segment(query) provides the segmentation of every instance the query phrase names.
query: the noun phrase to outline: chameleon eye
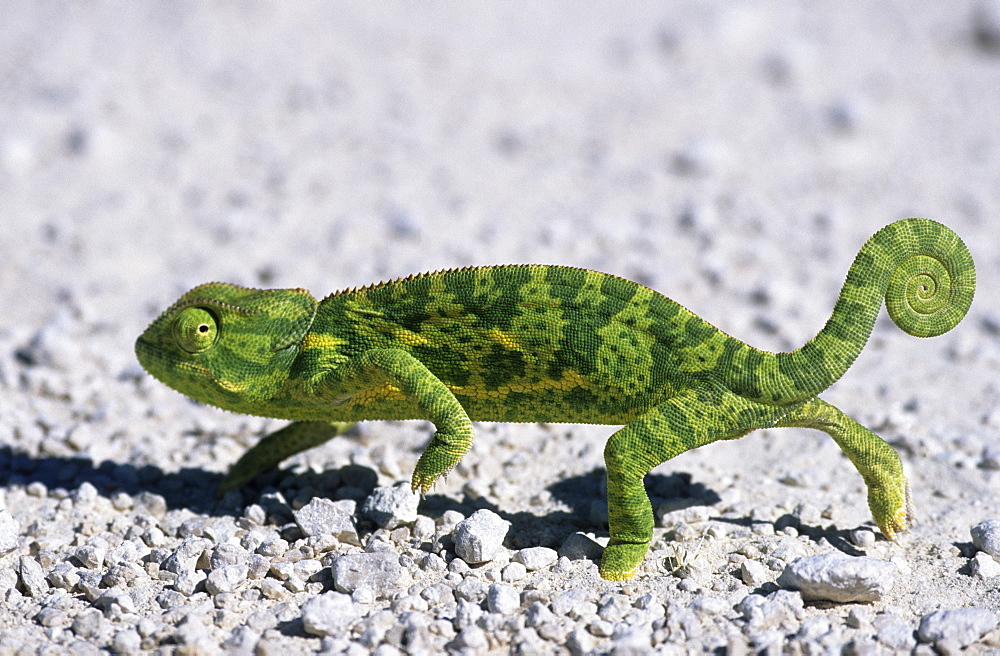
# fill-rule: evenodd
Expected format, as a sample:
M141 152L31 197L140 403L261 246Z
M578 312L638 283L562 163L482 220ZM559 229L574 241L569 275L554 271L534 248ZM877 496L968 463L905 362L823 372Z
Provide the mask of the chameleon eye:
M179 346L184 350L190 353L199 353L211 347L214 343L218 335L218 325L214 316L208 311L202 308L193 307L183 310L175 321L173 328L174 337Z

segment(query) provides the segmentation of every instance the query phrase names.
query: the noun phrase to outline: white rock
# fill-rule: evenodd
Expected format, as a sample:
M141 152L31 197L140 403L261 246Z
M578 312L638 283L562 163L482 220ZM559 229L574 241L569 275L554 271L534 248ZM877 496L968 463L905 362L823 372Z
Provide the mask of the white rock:
M472 602L477 604L481 603L488 593L487 586L481 581L471 576L463 579L455 588L455 594L458 599Z
M566 644L572 654L577 655L591 654L595 652L596 640L592 634L582 627L577 627L572 631L567 640Z
M1000 3L996 0L982 0L975 5L972 17L972 29L977 45L984 50L995 53L1000 51Z
M982 579L992 578L1000 575L1000 564L991 556L984 552L979 552L970 560L970 569L973 576Z
M523 564L516 562L511 562L505 567L503 569L501 577L503 581L517 581L523 579L527 574L527 569Z
M553 612L557 615L562 616L571 615L575 616L580 614L573 611L590 601L591 594L587 591L581 588L569 588L555 597L550 604Z
M724 143L708 138L699 138L690 141L672 155L672 168L678 174L692 176L702 176L717 172L725 167L731 158L731 154L728 147Z
M876 638L878 642L898 652L909 653L916 645L913 627L910 623L895 621L880 626L876 634Z
M411 489L409 483L400 483L391 487L377 487L365 500L362 506L362 514L382 528L392 529L404 524L414 523L418 517L418 507L420 496Z
M743 582L747 585L753 588L757 588L770 579L770 572L761 562L754 560L746 560L741 563L740 570L740 575Z
M247 580L248 574L248 567L244 564L235 564L221 567L210 572L207 577L205 585L208 592L213 595L223 593L227 593L235 591L241 584Z
M987 633L995 629L999 623L997 614L989 610L981 608L962 608L960 609L934 611L922 617L917 632L917 636L920 641L935 643L945 641L955 643L962 647L968 646Z
M477 511L456 526L453 535L456 554L470 565L491 561L502 548L502 544L511 524L491 511L483 509Z
M973 543L978 549L992 556L1000 555L1000 520L991 519L982 521L970 529L970 533L972 537Z
M331 591L310 599L303 604L301 617L304 629L306 633L323 637L343 634L350 625L358 616L359 612L349 595Z
M984 448L982 458L978 465L980 468L990 470L1000 470L1000 446L993 445L989 445Z
M512 558L513 562L522 564L527 570L532 571L538 570L549 566L556 562L558 558L558 553L552 548L540 547L531 547L519 550Z
M142 638L136 629L132 628L128 628L117 632L114 637L111 646L113 653L126 654L137 654L141 652L141 648Z
M35 560L28 556L21 556L19 560L19 572L21 583L26 593L30 596L35 598L39 598L45 595L50 589L43 570L40 564Z
M612 637L611 652L614 656L643 656L652 652L652 626L648 623L641 622L633 626L621 625L622 629L619 633L617 629Z
M227 566L244 564L247 562L249 555L247 551L238 545L230 543L221 543L212 552L210 559L210 568L214 570ZM111 552L107 558L111 559ZM126 558L121 560L127 561Z
M182 570L173 581L173 588L178 592L186 596L192 596L198 589L198 588L206 578L204 571L200 570Z
M0 554L8 553L18 547L19 530L16 522L8 510L4 509L0 509Z
M105 541L99 537L95 537L87 543L76 548L74 555L77 560L86 568L94 569L103 566L108 550L108 547Z
M452 588L448 585L444 583L438 583L427 587L420 594L421 598L425 599L430 606L439 606L455 602L455 596Z
M697 612L706 615L722 615L727 612L731 608L731 604L725 599L718 597L705 596L697 598L691 602L690 607Z
M520 606L520 596L516 589L511 586L503 584L492 584L487 593L487 604L488 608L491 613L499 613L503 615L508 615L516 611Z
M895 565L886 561L865 557L850 557L837 551L821 555L799 558L788 564L776 581L780 586L800 591L804 600L828 600L842 603L879 601L891 588L898 570Z
M367 553L347 554L337 557L333 562L331 567L334 584L337 590L349 594L362 587L366 587L375 591L387 591L396 587L403 575L403 569L396 554L385 552L379 553Z
M795 619L797 609L787 602L784 597L775 597L771 595L767 597L757 594L749 594L737 604L737 609L748 622L747 628L753 631L763 631L777 626L788 620ZM799 598L799 608L801 608L801 598Z
M49 571L46 578L53 587L69 590L75 587L80 580L80 576L77 572L77 568L68 562L63 562L58 564Z
M471 625L462 629L456 637L453 643L454 647L467 649L472 653L485 653L489 646L487 635L482 629L475 625Z
M584 533L580 532L575 532L567 537L559 549L559 555L564 556L571 560L578 560L587 559L599 561L603 553L603 547L591 537Z
M331 500L324 498L319 497L311 499L305 506L293 512L294 520L305 536L331 536L342 542L355 545L361 545L351 515Z
M106 611L114 606L118 606L120 612L133 613L136 609L135 602L129 593L122 588L112 587L102 593L93 603L94 607Z

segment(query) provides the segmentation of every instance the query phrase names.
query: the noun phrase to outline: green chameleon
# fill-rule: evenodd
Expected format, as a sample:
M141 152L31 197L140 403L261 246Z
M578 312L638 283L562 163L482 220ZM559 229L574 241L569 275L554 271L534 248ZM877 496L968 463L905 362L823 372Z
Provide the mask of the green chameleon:
M345 429L341 422L378 419L427 419L437 428L411 476L413 489L426 492L468 452L474 435L471 421L560 422L624 425L605 444L610 538L598 571L607 580L631 579L650 543L655 519L642 480L651 469L681 453L720 439L735 439L759 428L808 427L828 432L857 468L868 487L868 502L876 524L888 539L905 530L912 515L909 490L899 457L887 443L817 396L848 370L868 339L884 297L894 323L912 335L926 337L942 334L957 325L971 305L975 284L974 263L962 240L945 225L914 217L880 229L859 251L826 326L802 348L789 353L763 352L734 339L661 294L628 280L595 271L558 266L522 265L472 267L424 274L337 293L318 302L303 289L255 290L216 282L193 288L155 320L135 343L138 360L155 378L196 400L236 412L295 421L265 438L237 461L220 486L232 490L291 455L322 443Z

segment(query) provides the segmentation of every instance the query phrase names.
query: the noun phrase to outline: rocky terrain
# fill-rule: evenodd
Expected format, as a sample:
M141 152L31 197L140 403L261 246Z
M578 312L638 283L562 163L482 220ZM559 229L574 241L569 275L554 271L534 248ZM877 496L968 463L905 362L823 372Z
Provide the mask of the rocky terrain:
M1000 385L1000 238L1000 2L627 3L183 2L78 3L48 0L5 5L0 38L0 654L369 654L996 653L1000 648ZM658 516L653 548L633 581L601 581L596 566L607 538L602 449L613 426L478 424L476 444L457 469L422 500L405 483L432 429L426 422L368 422L220 499L212 495L224 472L250 445L283 422L239 416L195 404L144 374L131 349L143 327L187 288L213 279L260 287L305 287L316 295L422 271L476 264L538 262L596 268L653 286L735 337L770 351L796 349L824 325L856 250L881 226L906 216L928 216L961 234L977 261L978 294L967 320L945 336L922 341L903 334L884 315L856 365L824 397L889 441L904 459L920 521L896 543L886 541L870 522L862 479L825 433L794 429L764 431L687 453L655 469L646 480Z

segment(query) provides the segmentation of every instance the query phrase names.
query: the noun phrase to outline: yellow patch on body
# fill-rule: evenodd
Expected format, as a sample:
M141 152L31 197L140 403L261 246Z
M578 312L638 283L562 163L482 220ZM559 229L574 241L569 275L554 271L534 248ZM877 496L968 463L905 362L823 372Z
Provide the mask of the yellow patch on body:
M393 331L393 337L403 344L410 346L427 345L431 343L431 341L427 336L401 328L395 328Z
M303 337L302 344L302 349L336 349L341 346L347 344L348 341L326 333L316 333L310 332Z
M237 394L246 392L249 388L249 381L233 381L220 378L216 378L215 381L218 385L227 391L233 393L237 393Z
M521 393L528 394L551 390L567 391L579 387L586 387L590 384L577 372L570 370L565 372L560 379L544 379L531 382L514 383L500 386L495 389L486 389L476 385L461 386L455 385L448 385L449 389L456 395L485 399L485 398L494 399L503 398L512 393Z
M366 390L354 395L343 404L348 407L359 406L364 406L377 401L387 400L402 401L406 398L398 387L386 383Z
M496 328L493 328L487 331L487 338L490 340L499 344L505 348L511 350L517 350L521 347L511 334L507 333Z

